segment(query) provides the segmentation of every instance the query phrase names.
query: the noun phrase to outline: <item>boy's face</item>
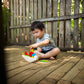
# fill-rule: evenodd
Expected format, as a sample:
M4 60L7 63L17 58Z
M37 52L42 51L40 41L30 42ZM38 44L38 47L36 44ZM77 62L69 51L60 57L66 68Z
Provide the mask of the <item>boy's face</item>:
M45 31L43 30L45 30L44 28L41 32L41 30L37 28L35 28L33 32L32 30L33 35L37 38L41 39L43 36Z

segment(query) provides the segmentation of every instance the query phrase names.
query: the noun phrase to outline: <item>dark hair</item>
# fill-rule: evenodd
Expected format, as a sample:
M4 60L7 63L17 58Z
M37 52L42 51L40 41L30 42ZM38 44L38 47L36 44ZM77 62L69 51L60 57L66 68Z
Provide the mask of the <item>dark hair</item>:
M35 31L33 30L36 29L36 28L41 30L42 32L43 28L45 28L43 23L39 21L34 21L31 25L31 31Z

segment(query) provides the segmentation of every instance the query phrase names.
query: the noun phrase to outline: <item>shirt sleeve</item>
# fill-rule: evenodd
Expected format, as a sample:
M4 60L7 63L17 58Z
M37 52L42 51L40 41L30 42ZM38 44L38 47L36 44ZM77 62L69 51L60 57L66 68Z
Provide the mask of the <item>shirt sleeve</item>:
M50 39L50 38L49 34L45 34L42 39L38 39L38 37L36 41L37 43L47 39L51 40Z
M38 41L40 40L36 39L36 43L40 42Z
M49 34L45 34L44 36L44 40L47 39L51 40L50 39L50 38Z

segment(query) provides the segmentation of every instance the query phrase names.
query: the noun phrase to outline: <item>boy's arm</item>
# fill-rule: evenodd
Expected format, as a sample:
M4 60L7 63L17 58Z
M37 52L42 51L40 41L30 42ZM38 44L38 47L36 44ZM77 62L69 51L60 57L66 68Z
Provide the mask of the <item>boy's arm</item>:
M41 46L45 46L46 45L50 42L49 39L47 39L41 42L30 45L32 49L33 48L36 48Z

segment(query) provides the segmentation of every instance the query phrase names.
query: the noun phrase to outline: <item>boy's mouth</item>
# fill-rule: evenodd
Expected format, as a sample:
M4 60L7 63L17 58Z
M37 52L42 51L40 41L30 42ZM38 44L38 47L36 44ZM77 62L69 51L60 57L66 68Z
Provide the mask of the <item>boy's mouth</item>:
M35 37L40 39L40 37L39 36Z

